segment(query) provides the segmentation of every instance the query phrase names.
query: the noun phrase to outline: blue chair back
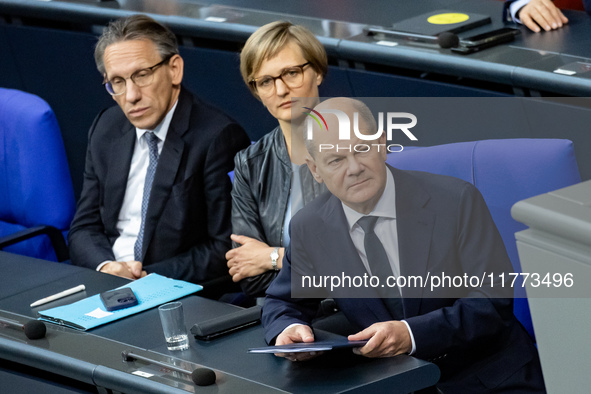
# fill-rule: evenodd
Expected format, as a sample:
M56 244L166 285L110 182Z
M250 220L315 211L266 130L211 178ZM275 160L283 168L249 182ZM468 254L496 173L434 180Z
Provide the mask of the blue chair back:
M24 229L41 225L51 225L63 231L68 230L75 211L75 203L72 183L62 138L56 118L52 110L46 102L37 96L16 90L0 88L0 237L8 235ZM6 251L55 261L55 255L48 239L44 235L7 247Z
M521 272L514 233L526 229L525 225L514 220L510 213L511 207L518 201L581 182L572 142L564 139L499 139L456 143L427 147L407 147L401 152L388 154L387 163L399 169L416 170L453 176L474 184L481 192L504 242L515 272ZM524 287L516 287L515 292L514 313L533 338L535 338Z

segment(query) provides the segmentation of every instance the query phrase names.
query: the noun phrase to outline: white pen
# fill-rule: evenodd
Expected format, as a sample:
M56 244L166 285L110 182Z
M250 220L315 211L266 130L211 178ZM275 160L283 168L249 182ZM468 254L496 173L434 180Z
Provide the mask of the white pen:
M31 307L35 307L67 296L75 293L78 292L85 290L85 286L83 285L79 285L75 287L61 292L36 301L29 306Z

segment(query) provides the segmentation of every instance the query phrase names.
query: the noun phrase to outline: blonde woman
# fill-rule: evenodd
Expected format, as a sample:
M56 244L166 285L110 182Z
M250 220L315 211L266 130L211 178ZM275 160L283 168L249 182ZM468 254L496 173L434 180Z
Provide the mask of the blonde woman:
M230 274L235 282L240 282L244 292L253 297L263 296L266 289L281 268L284 248L289 241L289 224L291 216L299 209L327 189L322 185L315 182L305 163L306 151L302 132L296 132L305 119L304 107L313 108L318 102L318 89L328 69L327 56L323 46L307 28L281 21L261 26L247 41L240 55L240 69L244 81L252 93L278 121L279 125L256 143L236 155L232 201L233 249L226 254Z

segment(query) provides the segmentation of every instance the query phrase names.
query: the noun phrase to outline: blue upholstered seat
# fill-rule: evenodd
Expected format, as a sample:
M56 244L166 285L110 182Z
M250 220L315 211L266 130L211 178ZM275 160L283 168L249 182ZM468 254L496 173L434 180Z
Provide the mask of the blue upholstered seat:
M401 153L389 153L387 162L396 168L423 171L457 177L474 184L481 192L503 239L515 272L521 272L514 234L519 231L524 230L526 226L512 219L510 212L512 206L518 201L580 182L580 178L572 141L560 139L499 139L457 143L428 147L407 147ZM518 287L515 291L514 313L533 338L534 333L524 288Z
M61 231L67 231L75 211L74 194L61 133L53 111L45 101L35 95L15 90L0 88L0 241L20 231L43 225L53 226ZM47 236L38 236L4 248L5 251L56 261L55 253Z

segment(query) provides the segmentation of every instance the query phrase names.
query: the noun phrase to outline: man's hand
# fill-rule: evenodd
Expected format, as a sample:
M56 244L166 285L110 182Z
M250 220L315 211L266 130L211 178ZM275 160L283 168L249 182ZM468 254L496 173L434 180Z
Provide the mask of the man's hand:
M226 253L227 265L229 268L229 273L232 277L233 281L237 282L245 278L258 275L272 269L271 260L270 256L274 248L269 246L265 243L250 237L232 234L231 240L242 245L231 250ZM278 267L281 267L281 260L283 253L283 247L279 251Z
M147 275L146 271L142 269L142 263L138 261L129 261L123 262L113 261L108 263L101 267L100 272L107 273L113 275L135 280Z
M297 324L286 329L277 337L275 345L282 345L305 342L306 343L314 342L314 336L310 327L302 324ZM321 354L323 352L302 352L298 353L276 353L275 355L279 357L284 357L291 361L305 361L313 358Z
M376 323L356 334L347 336L350 341L369 340L363 347L353 349L353 353L371 358L382 357L389 357L405 353L409 353L412 349L412 343L409 332L405 323L398 321L388 321Z
M526 27L535 32L540 32L540 26L546 31L557 29L568 23L568 19L563 14L552 2L551 0L530 0L530 2L523 7L517 12L517 16Z

